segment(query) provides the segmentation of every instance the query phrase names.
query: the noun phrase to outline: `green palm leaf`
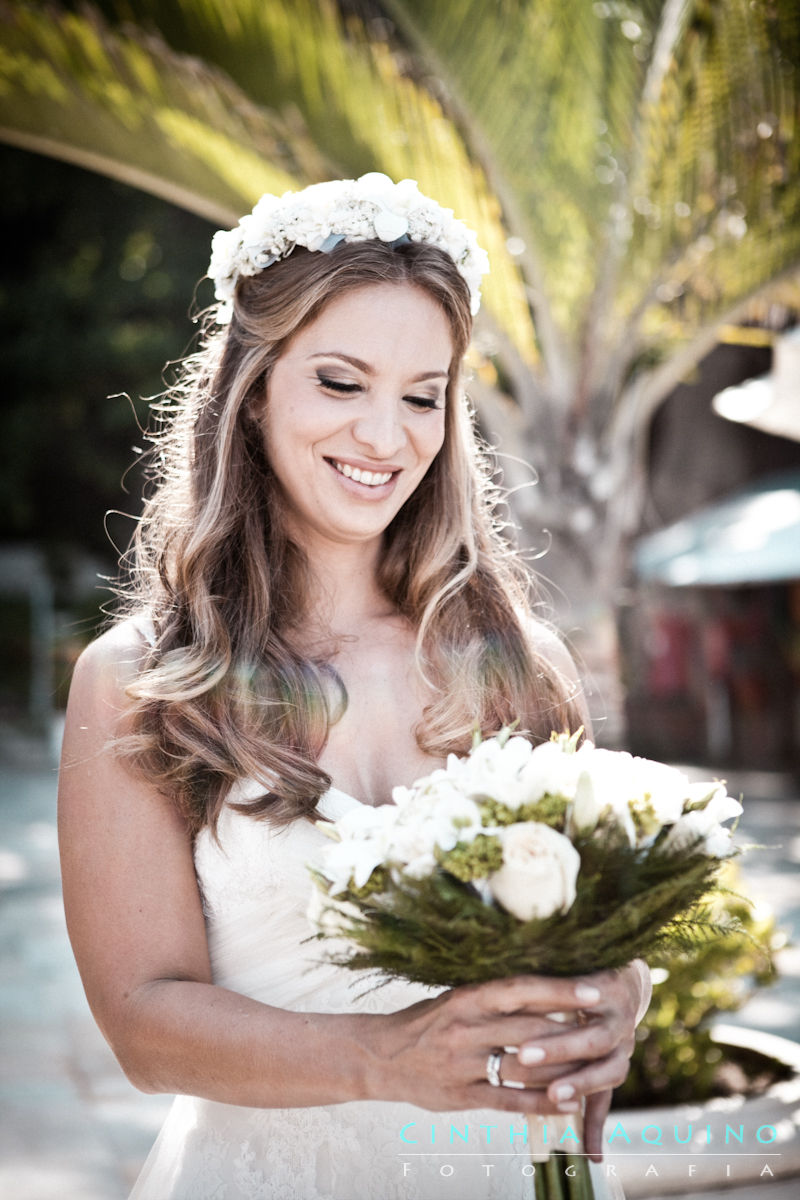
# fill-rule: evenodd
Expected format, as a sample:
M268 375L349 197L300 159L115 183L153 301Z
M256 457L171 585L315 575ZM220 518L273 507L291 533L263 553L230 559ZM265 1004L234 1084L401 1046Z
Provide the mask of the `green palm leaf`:
M6 42L0 61L0 136L16 144L64 157L137 184L229 225L264 191L278 191L328 177L381 169L397 178L410 176L475 227L492 258L492 274L485 289L486 304L525 358L534 354L533 328L518 269L505 247L506 233L498 206L480 169L472 162L457 131L430 93L408 76L384 42L370 38L366 26L352 18L345 22L333 3L304 0L228 0L224 5L206 0L167 0L163 3L106 4L106 16L85 7L74 13L2 3Z
M72 161L134 184L219 222L236 220L246 199L254 190L287 189L301 176L307 157L320 157L303 128L290 128L276 116L268 121L230 80L204 63L174 54L156 34L138 38L113 33L96 14L55 16L51 10L2 8L4 36L0 60L0 135L8 142Z
M423 0L388 0L385 6L420 53L445 80L468 141L478 148L490 179L503 199L513 230L527 246L526 269L535 289L532 301L542 344L551 351L550 385L578 399L616 393L640 351L657 341L663 353L800 260L800 88L796 67L800 45L800 14L793 0L779 0L769 6L742 0L649 0L635 5L602 0L498 0L490 16L481 0L431 4Z

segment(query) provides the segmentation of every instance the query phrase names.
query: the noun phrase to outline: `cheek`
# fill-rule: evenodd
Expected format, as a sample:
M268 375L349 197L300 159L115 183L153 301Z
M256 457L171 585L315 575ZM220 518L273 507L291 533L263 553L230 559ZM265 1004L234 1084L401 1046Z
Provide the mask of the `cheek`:
M445 413L436 413L436 419L430 421L430 427L425 429L419 443L420 454L431 461L435 458L442 448L445 440Z
M267 410L261 424L268 460L273 453L297 455L310 446L324 434L325 427L313 405L293 401L271 405Z

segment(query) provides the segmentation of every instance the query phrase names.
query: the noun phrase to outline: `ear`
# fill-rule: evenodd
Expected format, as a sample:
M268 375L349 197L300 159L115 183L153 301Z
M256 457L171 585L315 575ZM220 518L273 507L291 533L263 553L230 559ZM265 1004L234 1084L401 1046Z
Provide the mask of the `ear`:
M248 430L260 429L268 401L268 374L266 371L251 388L242 406L241 412L244 425Z

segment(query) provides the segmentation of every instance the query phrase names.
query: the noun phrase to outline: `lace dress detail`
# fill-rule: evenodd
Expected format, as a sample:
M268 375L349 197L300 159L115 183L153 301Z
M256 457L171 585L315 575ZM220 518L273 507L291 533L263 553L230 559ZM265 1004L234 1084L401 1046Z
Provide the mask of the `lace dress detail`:
M307 1108L265 1109L234 1106L187 1096L177 1097L131 1195L131 1200L444 1200L518 1200L534 1196L529 1157L522 1139L523 1118L498 1112L431 1113L404 1103L363 1101ZM364 994L364 978L324 961L322 944L310 940L306 913L311 887L307 868L325 839L310 822L297 821L281 831L225 807L219 823L219 843L204 830L195 843L195 865L202 894L215 982L268 1004L295 1011L340 1012L392 1012L435 994L424 987L395 981ZM333 789L319 803L323 814L335 820L359 801ZM244 785L234 799L253 799L256 790Z

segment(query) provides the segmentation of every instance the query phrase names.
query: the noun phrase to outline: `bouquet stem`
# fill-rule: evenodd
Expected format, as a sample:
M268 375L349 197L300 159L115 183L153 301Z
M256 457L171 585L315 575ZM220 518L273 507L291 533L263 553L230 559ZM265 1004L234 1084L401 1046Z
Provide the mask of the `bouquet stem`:
M535 1200L596 1200L589 1160L584 1153L571 1153L560 1150L548 1150L543 1139L546 1120L537 1114L531 1114L526 1117L529 1129L541 1134L542 1148L537 1145L539 1138L531 1137L531 1160L535 1168ZM557 1118L556 1129L563 1126L562 1132L571 1127L578 1135L583 1145L583 1116L581 1112L564 1124L564 1118Z
M535 1200L594 1200L594 1191L589 1162L584 1156L555 1151L548 1156L546 1161L536 1163L535 1184Z
M570 1200L594 1200L594 1191L589 1160L583 1155L566 1155L567 1164L571 1172L568 1177L570 1188Z

